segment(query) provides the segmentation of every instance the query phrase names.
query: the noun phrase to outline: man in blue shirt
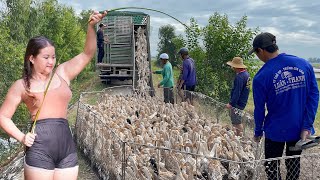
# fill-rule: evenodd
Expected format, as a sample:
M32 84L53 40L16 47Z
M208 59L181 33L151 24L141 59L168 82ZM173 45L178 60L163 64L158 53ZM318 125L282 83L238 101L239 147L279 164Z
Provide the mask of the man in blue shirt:
M231 60L233 61L228 61L227 64L232 67L235 72L236 72L236 76L234 80L233 87L231 93L230 101L227 105L227 109L228 107L230 109L230 113L231 121L236 130L236 135L241 136L243 131L243 126L241 120L240 110L244 110L248 100L250 87L250 78L249 74L246 69L247 68L243 63L243 59L239 57L235 57Z
M98 55L98 60L97 58L98 63L102 63L102 62L104 55L104 37L103 28L107 26L102 23L99 25L99 29L96 34L97 34L97 39Z
M298 140L306 141L309 135L314 133L313 125L318 105L319 97L318 87L313 68L306 60L295 56L282 53L280 55L276 42L276 38L273 34L265 32L256 36L253 42L253 48L248 54L255 53L259 59L265 63L254 77L253 82L253 92L255 109L254 110L255 128L254 135L255 141L259 142L264 133L265 139L265 158L273 158L282 156L286 144L286 156L300 155L302 151L291 151L289 147L294 146ZM287 175L286 179L294 180L299 178L300 168L300 158L292 158L286 160ZM269 179L280 179L280 165L279 161L268 161L266 164L266 172ZM267 109L267 114L265 114L265 106Z
M178 85L178 89L182 89L186 90L185 93L186 99L192 104L193 104L192 95L191 91L195 91L196 81L196 72L194 60L189 56L189 53L187 48L181 48L178 53L181 57L183 61L182 74L180 81Z

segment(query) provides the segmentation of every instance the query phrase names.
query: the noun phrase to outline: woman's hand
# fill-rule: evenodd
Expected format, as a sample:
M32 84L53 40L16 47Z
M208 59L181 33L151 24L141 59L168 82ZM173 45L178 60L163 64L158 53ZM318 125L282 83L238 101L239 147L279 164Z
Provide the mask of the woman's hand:
M99 22L107 15L107 11L103 11L105 12L102 14L97 11L94 11L90 16L89 21L89 25L93 26L97 24Z
M25 146L30 147L33 145L36 135L37 134L33 134L29 132L29 133L26 134L23 139L22 142Z

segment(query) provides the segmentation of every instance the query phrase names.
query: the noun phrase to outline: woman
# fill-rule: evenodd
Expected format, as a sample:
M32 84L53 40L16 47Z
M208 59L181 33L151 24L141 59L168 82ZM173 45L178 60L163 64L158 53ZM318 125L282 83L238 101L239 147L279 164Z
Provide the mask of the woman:
M69 87L70 83L85 67L93 57L96 51L96 39L95 26L107 13L101 14L95 11L90 17L90 21L88 25L87 34L84 51L70 60L58 66L56 71L53 71L56 61L55 48L52 42L48 39L41 36L30 39L27 46L24 61L23 79L18 80L11 86L3 103L0 109L0 127L5 130L8 134L27 146L24 168L25 180L44 179L52 179L57 180L64 179L73 180L77 179L78 172L77 151L66 119L67 113L67 107L72 95L71 91ZM14 124L11 119L17 108L20 103L25 103L31 115L33 120L35 120L35 116L43 100L44 92L46 87L53 72L53 78L51 82L36 123L35 134L31 133L24 134Z

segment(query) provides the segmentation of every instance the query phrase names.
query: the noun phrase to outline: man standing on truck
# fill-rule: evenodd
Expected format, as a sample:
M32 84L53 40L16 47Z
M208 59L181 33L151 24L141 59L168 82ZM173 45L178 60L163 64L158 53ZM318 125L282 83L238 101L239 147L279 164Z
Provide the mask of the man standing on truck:
M160 59L163 65L164 65L162 70L154 71L153 74L162 74L163 78L163 80L158 84L158 88L161 88L159 87L163 86L164 100L165 103L170 103L174 104L173 86L174 86L173 76L173 72L171 63L168 61L169 57L168 55L169 54L163 53L160 55Z
M98 55L98 63L102 63L102 62L104 55L104 35L103 31L104 27L105 27L107 26L102 23L100 24L99 25L99 29L96 34L97 34L97 39Z

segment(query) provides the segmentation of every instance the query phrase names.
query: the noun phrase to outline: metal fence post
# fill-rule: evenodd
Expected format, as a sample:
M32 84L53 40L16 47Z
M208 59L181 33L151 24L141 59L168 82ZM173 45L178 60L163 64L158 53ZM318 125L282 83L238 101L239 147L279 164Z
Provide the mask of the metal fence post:
M94 137L94 133L95 135L94 131L96 126L96 116L94 113L93 117L94 117L93 123L92 134L91 132L92 136L91 135L92 148L90 149L91 161L91 166L93 169L94 165L94 161L93 161L94 159L94 155L95 157L94 152L94 150L96 137Z
M121 170L122 168L122 180L125 180L125 176L126 162L126 154L125 150L126 142L122 142L122 156L123 154L122 159L122 165Z

